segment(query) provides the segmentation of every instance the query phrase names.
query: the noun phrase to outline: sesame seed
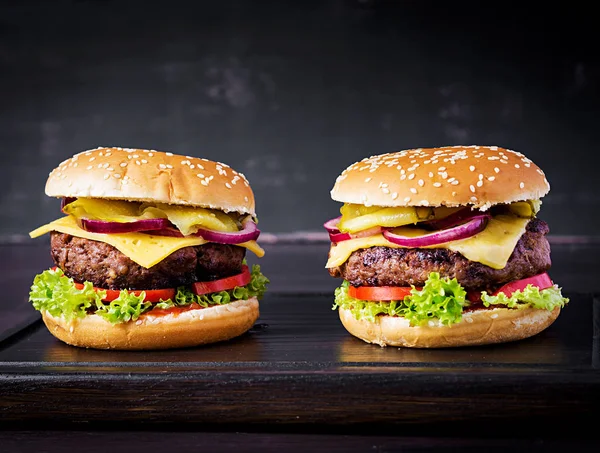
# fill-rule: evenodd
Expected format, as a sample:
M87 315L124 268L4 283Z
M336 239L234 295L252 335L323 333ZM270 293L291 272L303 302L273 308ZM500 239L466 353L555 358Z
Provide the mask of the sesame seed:
M475 166L471 165L469 168L471 172L472 170L472 173L475 169Z
M456 196L457 194L457 192L453 191L452 194L452 196Z
M410 180L414 179L415 175L416 174L412 173L408 176L409 181Z
M196 176L202 179L204 179L205 176L203 174L199 173L196 175Z
M415 194L417 193L417 189L415 188L410 188L410 193L411 191L414 195Z
M478 177L478 178L480 181L483 180L484 177L483 174L479 174Z
M202 185L208 186L208 181L207 179L203 179L201 182Z
M483 183L483 181L481 180L479 180L476 185L478 186L476 187L482 187Z
M89 162L91 162L95 160L96 158L95 157L91 157L89 160Z
M436 187L440 187L443 185L439 182L436 182L432 184L434 185L432 186Z
M470 198L471 201L476 202L478 200L477 197L473 196Z
M245 196L244 199L247 203L249 201L247 196Z
M470 185L470 191L474 193L475 191L475 187L472 185Z
M441 173L440 174L443 179L446 179L448 175L449 174L445 171Z
M166 166L165 165L161 163L160 165L159 163L159 168L162 169L166 169Z
M94 167L92 165L88 165L90 166L86 167L87 170L90 170Z
M500 171L501 170L497 167L495 167L494 170L496 173L499 173Z
M173 153L169 152L164 153L167 155L165 156L173 156Z
M393 192L391 197L393 198L391 199L396 199L398 197L398 193L397 192Z
M153 155L152 151L151 153L150 151L148 154L149 157L152 157Z
M146 164L148 161L145 159L143 159L141 160L142 164Z
M367 182L371 181L372 178L371 177L367 177L365 180L365 182Z
M523 182L520 182L519 186L522 190L523 189L525 185L524 184Z
M126 167L127 166L127 162L122 162L120 165L120 167Z
M454 180L450 183L453 185L458 185L459 183L459 181L455 179L456 180Z
M232 187L229 183L225 183L225 186L229 189L233 188Z
M110 176L110 174L105 174L103 178L105 180L107 180Z
M495 179L495 177L493 176L489 176L487 179L490 181L494 181Z
M411 197L405 197L404 200L404 202L408 203L409 201L410 203Z
M403 173L400 177L400 180L405 180L406 179L406 175L404 174Z
M119 178L122 176L118 173L115 173L113 176L118 179Z
M427 200L421 200L421 202L420 203L425 206L428 206L429 205L429 201Z
M424 186L424 181L421 179L418 180L418 185L422 187Z
M509 162L503 159L500 159L500 162L504 164L506 164Z
M384 187L383 189L382 187L382 192L386 194L389 194L390 192L390 190Z
M430 178L433 178L434 174L433 172L429 172L428 174Z
M518 164L513 165L515 166L515 168L519 169L520 167L520 165Z

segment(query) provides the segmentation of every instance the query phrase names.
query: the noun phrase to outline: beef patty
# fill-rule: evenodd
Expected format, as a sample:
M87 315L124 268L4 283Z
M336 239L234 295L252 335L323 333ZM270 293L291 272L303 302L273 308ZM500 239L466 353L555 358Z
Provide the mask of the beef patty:
M331 276L345 278L352 286L422 286L431 272L438 272L443 277L455 278L467 290L483 290L492 291L508 282L532 276L546 271L551 267L550 247L546 237L549 230L548 225L540 219L532 219L527 225L526 231L519 240L505 267L501 269L495 269L477 262L470 261L460 253L441 248L429 249L390 248L381 246L358 250L352 253L348 260L341 266L329 269Z
M246 249L235 245L211 243L179 249L151 268L143 268L109 244L56 232L51 232L51 254L56 265L77 282L89 281L98 287L109 289L148 289L171 288L199 281L210 281L240 273Z

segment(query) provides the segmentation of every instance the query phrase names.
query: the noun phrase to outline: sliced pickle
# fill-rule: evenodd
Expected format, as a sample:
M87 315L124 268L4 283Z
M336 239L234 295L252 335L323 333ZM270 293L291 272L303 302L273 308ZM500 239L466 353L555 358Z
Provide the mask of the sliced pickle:
M346 203L339 209L344 219L348 219L358 217L365 215L374 213L377 211L384 209L384 207L378 206L370 206L368 207L363 205Z
M351 205L345 204L340 210L342 214L338 227L341 232L346 232L353 233L377 226L389 227L393 227L411 224L415 224L429 218L432 212L432 208L398 207L362 207L364 210L358 205ZM367 210L367 213L360 215Z
M237 214L228 214L221 211L196 207L161 204L143 203L114 200L83 198L79 198L64 207L64 212L77 218L84 218L115 222L134 222L142 219L159 218L167 218L185 235L196 233L199 228L203 228L228 232L238 231Z
M140 219L140 203L118 200L114 200L90 198L77 198L76 200L64 206L64 212L78 218L86 218L106 221L123 222L132 222ZM164 214L160 216L156 215L152 217L142 217L145 218L166 218Z
M519 217L524 218L533 218L539 211L541 204L541 200L526 200L528 201L515 202L508 205L508 209L513 213Z
M156 208L165 213L168 219L185 235L196 233L199 228L204 228L219 231L231 232L239 230L237 223L230 215L221 211L196 207L181 206L164 204L156 204Z

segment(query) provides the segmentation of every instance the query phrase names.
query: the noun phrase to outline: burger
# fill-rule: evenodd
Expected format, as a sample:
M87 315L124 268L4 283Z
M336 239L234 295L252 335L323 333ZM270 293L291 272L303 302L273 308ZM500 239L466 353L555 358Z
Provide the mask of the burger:
M550 187L543 171L522 153L495 146L452 146L436 148L413 149L373 156L352 164L338 176L331 191L332 199L342 203L341 215L323 224L329 233L331 245L326 266L331 276L343 279L342 285L336 289L333 309L338 311L342 323L349 333L369 343L410 348L439 348L504 343L528 338L548 328L557 318L568 300L548 274L551 262L547 223L536 216Z
M61 217L30 232L32 239L50 233L50 254L55 265L35 276L29 295L33 307L39 311L48 330L61 341L79 347L102 349L141 350L188 347L228 340L241 335L251 328L259 316L259 300L263 295L269 282L258 265L248 266L246 259L247 249L262 258L264 251L257 243L259 235L253 192L246 178L225 164L205 159L152 150L102 147L77 154L63 162L49 174L45 188L46 195L61 199Z

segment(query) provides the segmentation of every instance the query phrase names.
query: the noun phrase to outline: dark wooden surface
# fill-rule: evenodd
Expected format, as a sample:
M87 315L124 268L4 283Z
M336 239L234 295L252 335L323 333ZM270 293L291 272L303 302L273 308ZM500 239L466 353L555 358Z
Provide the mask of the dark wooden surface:
M553 239L553 277L572 300L555 323L540 335L520 342L472 348L436 350L383 348L357 340L345 332L332 308L332 290L339 282L329 277L323 266L327 251L327 243L266 244L267 254L260 262L273 283L261 304L261 316L253 329L238 339L210 346L167 351L125 352L87 350L66 346L51 336L25 301L32 276L50 264L45 245L7 245L0 247L4 296L0 304L0 319L9 319L14 308L21 305L30 325L0 342L0 444L10 451L34 451L46 441L55 446L94 444L90 451L110 450L125 438L133 452L149 444L178 446L185 451L200 445L212 446L211 451L253 451L250 446L297 451L322 445L324 451L424 451L446 448L509 448L531 451L558 451L566 445L578 445L581 451L598 446L596 433L586 427L600 405L600 301L596 299L599 246L596 242Z

